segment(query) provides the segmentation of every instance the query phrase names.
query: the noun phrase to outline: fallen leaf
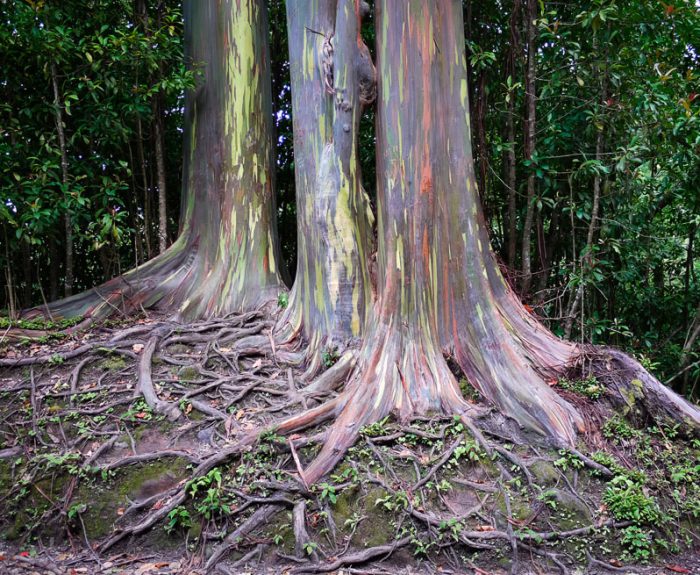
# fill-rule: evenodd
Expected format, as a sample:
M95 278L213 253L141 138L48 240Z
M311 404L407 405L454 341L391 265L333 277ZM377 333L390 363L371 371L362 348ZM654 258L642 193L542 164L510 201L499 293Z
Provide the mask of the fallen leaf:
M143 419L147 417L148 414L145 412L139 412L135 414L135 417L139 419Z
M188 403L186 408L185 410L185 414L188 415L192 412L193 407L191 403Z
M678 565L666 565L665 568L675 573L688 574L692 572L690 570L685 568Z
M125 508L123 507L119 507L116 512L118 516L123 516L125 512Z
M167 562L160 562L154 564L154 567L159 568L161 568L169 566L169 563Z
M19 556L28 558L30 554L26 551L23 551L19 553Z
M493 527L489 525L481 525L483 526L478 526L476 527L476 531L484 532L488 532L495 531L494 527Z
M621 568L624 564L620 561L616 559L611 559L609 562L609 564L615 567Z
M136 353L140 353L144 348L145 347L144 344L134 344L132 347L133 351Z

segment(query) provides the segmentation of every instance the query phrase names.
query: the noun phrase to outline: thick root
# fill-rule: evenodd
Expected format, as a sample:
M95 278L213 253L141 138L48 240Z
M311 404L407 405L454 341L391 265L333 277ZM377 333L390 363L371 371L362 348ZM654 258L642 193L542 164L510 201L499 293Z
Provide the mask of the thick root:
M681 430L688 435L700 435L700 409L686 400L652 376L639 362L621 351L611 348L589 346L582 349L572 361L571 368L576 374L586 377L593 375L605 387L607 397L616 409L633 418L649 418L661 424L680 424Z

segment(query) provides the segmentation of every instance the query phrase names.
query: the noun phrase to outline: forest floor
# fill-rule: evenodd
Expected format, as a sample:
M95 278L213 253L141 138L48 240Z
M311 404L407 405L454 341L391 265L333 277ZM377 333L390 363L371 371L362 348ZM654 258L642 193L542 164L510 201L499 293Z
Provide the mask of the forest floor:
M261 314L254 313L182 326L153 315L107 323L80 334L47 333L38 338L9 340L0 333L0 573L108 574L305 573L447 574L700 573L700 440L680 437L673 427L634 424L605 405L605 390L594 381L561 381L556 389L588 414L600 431L582 438L577 450L553 450L540 438L526 433L494 411L478 422L478 435L456 420L435 416L402 424L388 418L362 429L359 439L330 477L316 485L307 486L303 472L325 440L325 427L312 427L308 433L282 437L273 432L275 423L336 396L336 387L306 383L293 351L277 349L270 335L272 323ZM329 374L338 354L330 348L322 356ZM481 400L462 381L464 390L476 402Z

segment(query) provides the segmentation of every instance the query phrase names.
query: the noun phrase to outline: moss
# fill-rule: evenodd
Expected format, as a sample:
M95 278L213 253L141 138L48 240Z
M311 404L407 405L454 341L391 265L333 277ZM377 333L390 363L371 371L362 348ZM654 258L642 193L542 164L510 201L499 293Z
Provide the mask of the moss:
M8 493L13 484L13 479L12 466L9 460L2 459L0 462L0 493Z
M112 356L104 359L100 364L100 368L106 371L118 371L126 367L126 362L124 358L120 356Z
M180 459L168 459L141 465L128 466L117 471L115 476L103 482L98 479L82 481L80 486L72 501L72 505L86 504L87 508L82 517L89 538L102 538L111 531L113 522L118 518L118 509L129 505L129 501L138 496L139 491L147 481L160 479L170 474L179 479L184 477L187 461Z
M529 518L532 512L529 502L511 493L510 500L511 518L517 521L524 521ZM505 528L507 525L508 512L504 495L502 492L498 492L495 497L495 510L498 510L495 514L496 522L499 528Z
M358 497L358 488L346 490L339 494L336 503L332 508L333 520L340 531L349 536L353 527L345 522L357 517L366 517L359 524L352 538L352 543L358 547L369 547L387 544L395 539L393 529L389 528L392 515L375 504L376 500L387 496L388 492L380 488L376 488L369 491L363 496Z
M187 382L195 381L199 375L198 370L194 367L190 366L186 366L179 369L177 374L179 379L182 381Z
M276 514L270 522L270 526L265 529L263 537L269 539L275 544L277 551L287 555L294 555L296 542L292 525L292 516L290 511L284 510Z
M556 508L551 514L552 522L557 525L558 530L566 531L589 525L593 522L593 518L589 509L583 502L573 495L567 492L556 489L550 489L542 495L548 496L555 502Z
M559 479L559 472L553 464L548 461L540 460L532 464L529 469L539 485L554 485Z

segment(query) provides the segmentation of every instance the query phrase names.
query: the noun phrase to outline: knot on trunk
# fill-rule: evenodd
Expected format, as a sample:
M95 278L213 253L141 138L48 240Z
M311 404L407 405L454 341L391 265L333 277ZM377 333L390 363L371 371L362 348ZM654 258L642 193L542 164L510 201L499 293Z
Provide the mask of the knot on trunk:
M360 101L363 107L369 106L376 100L377 94L377 75L376 68L373 62L368 48L364 42L361 42L359 46L359 53L357 67L357 74L359 89L359 95Z

